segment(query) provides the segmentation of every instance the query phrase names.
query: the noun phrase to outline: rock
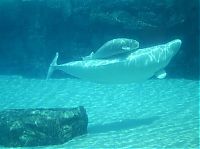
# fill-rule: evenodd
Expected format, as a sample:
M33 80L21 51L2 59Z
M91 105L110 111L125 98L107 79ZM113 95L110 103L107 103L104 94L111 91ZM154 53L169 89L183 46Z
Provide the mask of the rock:
M11 109L3 111L0 111L0 145L7 147L11 147L40 146L51 145L62 144L68 141L77 136L79 136L87 133L88 118L86 112L85 108L80 106L81 107L68 109L64 108L40 109Z

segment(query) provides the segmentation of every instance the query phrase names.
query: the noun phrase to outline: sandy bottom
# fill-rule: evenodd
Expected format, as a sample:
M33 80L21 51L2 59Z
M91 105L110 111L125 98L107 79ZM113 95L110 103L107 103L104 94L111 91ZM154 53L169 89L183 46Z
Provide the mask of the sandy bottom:
M15 76L0 76L0 109L19 108L48 108L52 107L56 108L63 107L74 107L82 105L86 108L89 119L88 134L74 139L62 145L56 146L40 147L45 149L60 148L142 148L199 148L199 95L200 91L199 86L199 81L195 81L179 79L149 80L142 84L110 85L105 85L86 82L74 79L45 80L27 79Z

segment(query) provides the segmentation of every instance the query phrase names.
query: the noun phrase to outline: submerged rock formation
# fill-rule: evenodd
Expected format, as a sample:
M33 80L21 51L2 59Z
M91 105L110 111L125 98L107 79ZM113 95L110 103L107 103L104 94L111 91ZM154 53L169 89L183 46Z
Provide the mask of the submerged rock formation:
M52 145L61 144L66 142L77 136L87 133L87 128L88 120L86 112L82 106L77 108L65 109L66 108L50 109L15 109L0 111L0 145L8 147L16 147L33 146L37 146Z

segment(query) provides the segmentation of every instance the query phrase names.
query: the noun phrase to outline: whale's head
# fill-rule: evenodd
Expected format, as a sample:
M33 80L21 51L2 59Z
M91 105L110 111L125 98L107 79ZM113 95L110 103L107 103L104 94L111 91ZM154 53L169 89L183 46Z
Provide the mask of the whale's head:
M182 42L180 39L176 39L172 41L168 43L168 44L170 51L174 52L173 53L174 56L176 53L177 53L181 46Z
M119 43L117 44L121 43L119 44L123 47L120 47L124 50L122 52L134 50L139 48L139 42L133 39L121 38L118 39L112 40Z
M129 42L130 49L138 49L139 47L139 42L133 39L130 39Z

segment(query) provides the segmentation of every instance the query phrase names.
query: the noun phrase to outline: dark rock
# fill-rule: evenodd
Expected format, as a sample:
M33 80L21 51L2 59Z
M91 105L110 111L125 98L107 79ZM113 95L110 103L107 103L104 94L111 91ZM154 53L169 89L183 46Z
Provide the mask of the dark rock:
M51 145L62 144L68 141L77 136L83 135L83 134L87 133L87 128L88 120L86 112L82 106L77 108L65 109L66 108L52 109L15 109L0 111L0 145L8 147L12 147L35 146L40 146Z

